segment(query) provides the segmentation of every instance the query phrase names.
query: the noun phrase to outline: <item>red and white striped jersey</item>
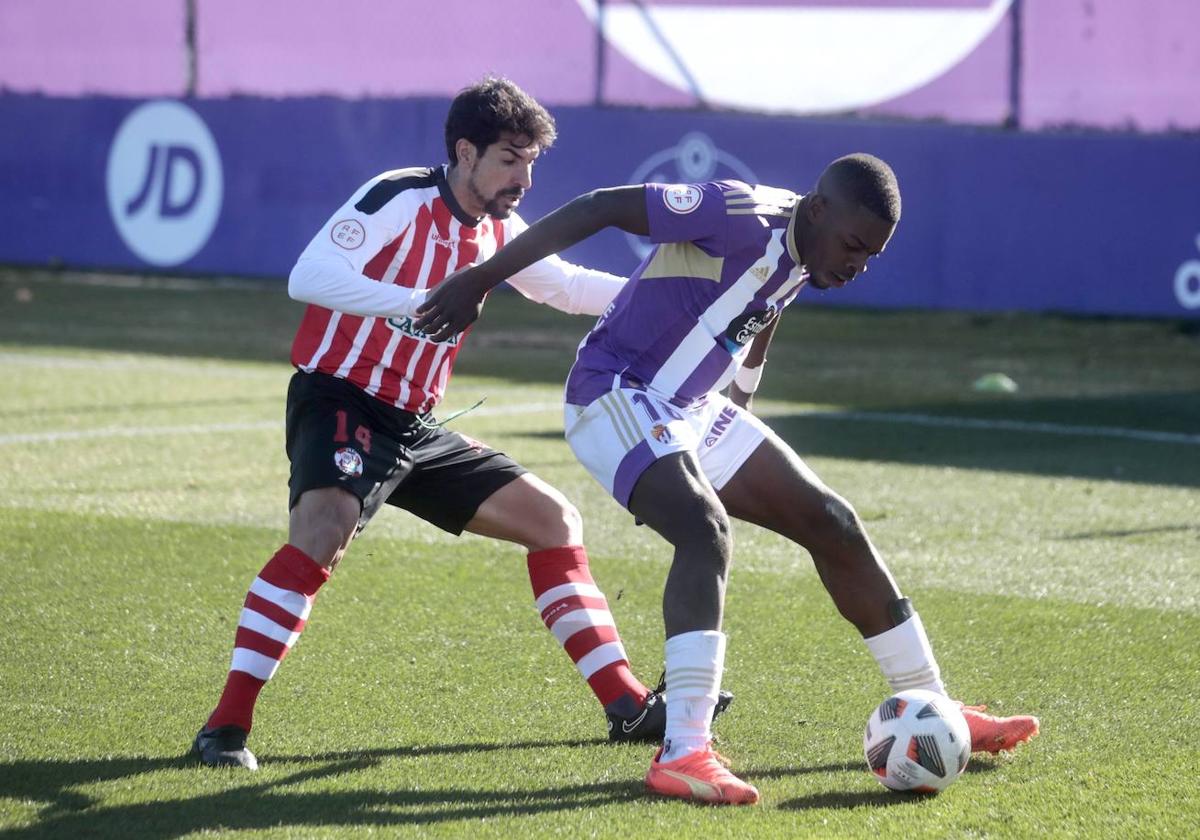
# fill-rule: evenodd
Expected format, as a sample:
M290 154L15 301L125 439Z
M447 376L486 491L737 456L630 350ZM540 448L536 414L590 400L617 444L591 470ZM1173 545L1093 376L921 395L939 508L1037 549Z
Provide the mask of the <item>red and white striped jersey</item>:
M361 187L328 221L301 254L288 285L292 296L310 303L293 342L291 361L302 372L318 371L345 379L382 401L415 413L429 412L442 398L456 356L469 330L438 344L413 328L415 310L429 291L454 271L485 260L527 226L515 213L505 220L468 216L452 194L444 167L397 170L380 175ZM623 278L573 265L551 256L508 280L524 296L569 312L600 315L623 284Z

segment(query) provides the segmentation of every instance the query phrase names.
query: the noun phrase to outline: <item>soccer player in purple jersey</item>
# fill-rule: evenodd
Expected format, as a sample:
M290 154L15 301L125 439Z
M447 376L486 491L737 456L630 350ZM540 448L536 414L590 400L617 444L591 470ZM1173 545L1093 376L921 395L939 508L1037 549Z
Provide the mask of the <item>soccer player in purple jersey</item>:
M566 387L565 436L578 458L617 500L671 543L675 551L664 592L667 705L666 737L645 778L648 789L659 794L717 803L754 804L758 790L729 772L711 747L710 721L721 682L726 640L721 630L724 590L731 555L730 516L782 534L808 550L838 611L857 628L893 690L920 688L946 693L923 623L896 583L850 504L827 486L791 448L748 410L780 312L806 286L832 290L849 284L886 247L900 218L900 194L892 168L872 155L854 154L831 162L808 195L732 181L674 185L645 184L592 191L549 214L485 263L465 270L438 288L423 308L418 327L435 334L457 332L475 319L484 293L526 265L609 226L649 237L656 245L581 345ZM997 718L963 705L975 750L998 752L1035 736L1039 723L1033 716Z

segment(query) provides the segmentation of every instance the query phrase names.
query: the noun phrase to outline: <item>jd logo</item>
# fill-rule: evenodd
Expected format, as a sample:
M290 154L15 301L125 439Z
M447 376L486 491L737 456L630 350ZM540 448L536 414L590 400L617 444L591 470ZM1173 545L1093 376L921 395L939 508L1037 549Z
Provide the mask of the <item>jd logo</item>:
M756 184L758 179L751 169L739 159L719 149L707 135L699 132L693 132L684 136L676 146L652 154L634 172L628 182L634 184L650 182L681 185L725 178L730 178ZM627 243L640 260L651 252L651 246L643 239L626 233ZM686 212L688 207L695 209L696 204L689 204L681 211L675 207L676 212Z
M223 176L219 151L206 125L189 107L175 101L156 101L141 105L128 115L116 133L108 157L106 179L109 211L119 234L130 250L144 261L157 266L174 266L189 260L207 243L219 215L223 197Z
M1176 297L1180 305L1187 309L1200 309L1200 259L1193 259L1183 262L1177 269L1174 280L1174 288ZM1200 234L1196 238L1196 247L1200 250Z

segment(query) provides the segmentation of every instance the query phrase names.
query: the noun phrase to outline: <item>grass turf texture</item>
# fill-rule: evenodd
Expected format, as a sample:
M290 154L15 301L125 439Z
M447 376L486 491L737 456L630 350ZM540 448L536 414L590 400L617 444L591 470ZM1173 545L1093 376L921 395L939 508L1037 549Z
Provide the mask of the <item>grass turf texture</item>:
M601 711L533 611L521 550L476 538L454 539L396 510L383 511L321 594L310 625L260 702L252 744L264 765L258 774L204 771L178 759L219 693L245 586L284 538L286 465L280 437L287 347L300 311L277 286L95 282L10 272L0 275L0 350L5 368L0 419L0 616L0 837L78 836L167 837L222 830L268 836L432 835L525 836L1186 836L1200 811L1196 786L1200 617L1200 447L1193 443L873 421L864 411L1196 433L1200 426L1200 343L1184 324L792 309L783 321L764 384L762 410L826 480L851 499L924 619L955 697L1042 717L1043 735L1011 756L974 759L965 777L936 799L891 795L866 774L861 755L861 726L887 689L854 631L837 616L804 555L777 537L740 525L727 606L727 685L739 698L719 725L720 747L764 794L757 809L706 809L646 798L640 788L650 750L605 743ZM447 410L490 399L454 426L505 449L565 492L584 512L595 577L607 593L637 673L650 682L661 668L661 588L667 565L665 544L622 512L577 465L561 438L557 398L584 321L497 295L464 351ZM969 382L986 370L1004 370L1023 386L1019 395L975 394Z

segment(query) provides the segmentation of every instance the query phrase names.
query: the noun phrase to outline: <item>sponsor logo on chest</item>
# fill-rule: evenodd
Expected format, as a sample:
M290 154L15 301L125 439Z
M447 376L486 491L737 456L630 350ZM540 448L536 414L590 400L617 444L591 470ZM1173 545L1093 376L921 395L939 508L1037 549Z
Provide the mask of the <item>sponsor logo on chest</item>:
M388 326L404 335L420 341L428 341L433 343L426 333L415 328L415 319L409 316L388 318L386 322ZM457 346L461 337L461 333L455 335L443 342L436 342L452 346Z

